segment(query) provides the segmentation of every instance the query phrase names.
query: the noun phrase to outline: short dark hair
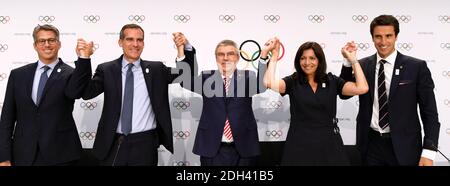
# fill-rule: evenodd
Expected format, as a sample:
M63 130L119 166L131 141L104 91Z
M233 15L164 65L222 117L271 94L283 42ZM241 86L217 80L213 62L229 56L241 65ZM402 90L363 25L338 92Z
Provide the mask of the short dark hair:
M34 28L32 36L33 36L34 42L38 41L37 40L37 36L38 32L43 30L46 31L52 31L56 36L56 38L59 42L59 34L60 36L59 30L54 26L49 24L45 24L43 25L38 25Z
M373 36L374 28L377 26L394 26L395 34L396 37L400 31L399 27L399 23L397 19L394 16L390 15L381 15L375 18L374 18L370 25L370 31L372 38Z
M302 69L301 68L300 64L301 56L302 56L304 51L310 49L312 49L318 60L318 65L314 79L314 81L318 83L322 83L327 81L326 74L326 70L327 66L326 62L325 55L322 48L319 43L313 42L304 42L299 48L296 54L294 64L297 74L298 79L299 78L300 82L306 82L306 76Z
M142 31L143 35L143 37L145 36L144 31L141 26L140 26L136 24L127 24L123 26L120 32L120 36L119 37L120 39L124 39L125 35L124 36L124 31L127 29L140 29Z

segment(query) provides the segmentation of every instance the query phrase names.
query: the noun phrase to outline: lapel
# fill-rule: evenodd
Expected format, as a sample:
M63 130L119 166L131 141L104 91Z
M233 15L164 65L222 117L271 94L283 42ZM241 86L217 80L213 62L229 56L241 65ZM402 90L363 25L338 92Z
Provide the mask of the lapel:
M151 68L152 65L151 62L147 61L145 61L141 59L141 67L146 84L148 92L148 94L153 105L154 98L153 100L152 95L152 82L153 78L151 78L152 73L153 75L153 71L151 71L155 69L156 68Z
M45 100L46 95L49 89L53 86L56 81L60 79L62 72L63 74L66 70L65 66L63 65L64 63L60 58L58 62L55 66L46 83L42 94L41 103Z
M118 101L122 106L122 63L123 55L117 59L116 60L113 66L112 71L113 77L114 90L119 99Z
M26 80L26 92L27 98L32 104L32 105L36 106L36 105L32 99L32 92L34 77L35 75L38 62L35 63L29 66L29 68L27 68L24 75Z
M367 68L368 72L366 77L368 82L370 93L371 103L373 104L374 97L375 85L375 79L376 73L375 75L376 65L377 61L376 60L377 57L375 53L373 56L372 55L368 61Z
M393 71L392 76L390 88L389 95L388 100L389 98L389 102L391 102L391 98L394 96L398 86L400 78L404 69L403 70L404 66L403 56L399 51L398 53L395 62ZM396 73L398 70L399 74Z

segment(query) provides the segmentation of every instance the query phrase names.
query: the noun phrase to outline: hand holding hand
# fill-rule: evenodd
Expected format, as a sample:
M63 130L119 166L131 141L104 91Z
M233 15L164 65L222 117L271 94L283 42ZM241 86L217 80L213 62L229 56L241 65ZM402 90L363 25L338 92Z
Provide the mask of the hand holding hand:
M77 40L76 52L78 56L86 58L88 58L92 55L94 51L93 46L93 41L87 42L83 39L82 40L81 38Z
M348 42L341 50L341 52L344 58L346 58L349 62L353 63L357 62L356 55L357 47L353 40L352 42Z

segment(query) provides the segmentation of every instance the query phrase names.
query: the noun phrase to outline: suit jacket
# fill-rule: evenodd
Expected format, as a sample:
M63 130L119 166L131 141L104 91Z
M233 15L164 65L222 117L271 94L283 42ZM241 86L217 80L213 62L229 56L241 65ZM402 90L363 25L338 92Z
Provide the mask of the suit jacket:
M91 99L104 92L104 102L102 114L98 126L93 149L93 153L97 158L101 160L105 159L113 145L114 138L121 112L122 102L122 77L121 73L123 55L115 60L98 65L95 73L92 79L83 79L92 75L91 68L90 59L79 59L80 63L77 64L76 71L80 70L87 73L78 77L87 83L82 98L86 100ZM156 128L159 139L158 145L161 144L168 150L173 153L172 125L168 97L168 85L180 74L178 70L167 67L161 62L141 60L141 65L152 106L156 118L157 128Z
M259 64L258 76L253 71L243 70L235 70L232 81L229 87L229 94L226 96L222 75L218 70L204 71L197 77L197 65L195 57L187 55L185 62L189 64L191 71L191 83L181 83L184 88L195 92L203 96L203 106L193 149L193 153L206 157L214 157L218 152L220 147L226 119L228 117L236 149L241 157L252 157L260 154L260 149L258 135L257 126L252 107L252 96L266 90L263 84L263 76L260 78L259 74L264 74L267 65Z
M437 150L440 124L438 120L438 116L434 92L434 84L429 70L425 61L398 53L394 66L394 71L390 86L388 110L390 114L390 127L393 146L397 159L401 165L417 165L423 148L433 150ZM369 84L369 92L359 96L359 112L357 118L357 145L364 158L367 152L368 138L368 133L370 129L375 87L375 82L376 54L360 60L359 61ZM341 76L346 80L352 80L352 67L343 67L341 71ZM424 139L422 143L421 127L417 110L417 105L419 105L421 118L423 125L424 135ZM399 71L398 76L395 71Z
M0 161L11 160L14 165L32 165L38 147L43 157L50 163L62 163L72 161L80 158L82 148L76 126L72 115L74 104L74 99L81 98L81 92L76 84L69 85L69 80L72 76L73 68L66 64L60 59L53 70L45 86L42 98L38 107L31 98L34 76L37 66L37 62L17 68L11 71L8 82L0 123Z

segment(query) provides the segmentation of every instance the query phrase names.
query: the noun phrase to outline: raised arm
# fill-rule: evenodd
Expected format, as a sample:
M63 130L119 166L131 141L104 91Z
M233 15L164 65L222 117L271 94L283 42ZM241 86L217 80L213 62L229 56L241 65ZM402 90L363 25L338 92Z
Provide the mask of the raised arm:
M352 64L352 68L355 76L356 82L348 81L345 83L342 89L342 94L348 96L359 95L367 93L369 89L365 76L361 67L359 63L356 58L356 53L357 49L356 45L353 41L348 43L341 49L342 56L347 59Z
M77 99L82 97L84 90L90 79L92 75L90 64L90 57L93 53L93 42L87 42L83 39L77 39L77 45L75 50L78 57L78 59L75 63L76 67L71 76L67 85L65 89L65 95L72 99Z
M285 93L286 89L286 86L285 81L275 76L277 61L279 54L280 47L280 43L278 38L275 37L268 40L265 44L265 49L269 49L272 53L272 55L268 65L268 67L264 75L264 85L268 88L280 93ZM261 54L264 55L264 53Z
M186 89L194 92L201 93L201 89L193 87L195 84L200 83L201 85L201 79L198 75L198 67L196 58L195 53L195 48L191 45L186 37L183 33L179 32L175 32L173 35L173 41L177 48L177 52L176 63L177 69L180 70L180 75L174 81L174 83L180 83L181 86Z

